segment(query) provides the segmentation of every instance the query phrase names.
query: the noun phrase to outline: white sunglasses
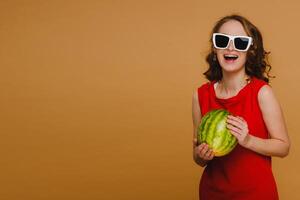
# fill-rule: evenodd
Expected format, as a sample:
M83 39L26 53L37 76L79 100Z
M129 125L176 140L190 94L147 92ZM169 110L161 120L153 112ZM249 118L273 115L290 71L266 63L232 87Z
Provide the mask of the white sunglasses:
M244 52L248 50L251 45L253 44L253 40L252 37L246 36L236 36L228 35L221 33L213 33L213 44L216 49L225 49L229 47L230 41L233 41L233 45L235 50Z

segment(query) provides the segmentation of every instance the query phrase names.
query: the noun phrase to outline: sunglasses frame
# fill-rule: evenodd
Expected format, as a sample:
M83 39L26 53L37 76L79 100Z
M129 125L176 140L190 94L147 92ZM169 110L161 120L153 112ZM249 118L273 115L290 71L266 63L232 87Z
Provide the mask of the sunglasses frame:
M246 36L237 35L237 36L228 35L221 33L213 33L213 39L212 37L214 47L217 49L227 49L231 41L233 41L233 45L235 50L243 52L249 51L248 50L253 43L253 41L252 37ZM234 40L237 38L245 38L249 40L248 44L245 50L241 50L236 48ZM224 36L229 38L229 40L227 46L223 48L224 47L217 47L216 42L216 36L220 36L218 35Z

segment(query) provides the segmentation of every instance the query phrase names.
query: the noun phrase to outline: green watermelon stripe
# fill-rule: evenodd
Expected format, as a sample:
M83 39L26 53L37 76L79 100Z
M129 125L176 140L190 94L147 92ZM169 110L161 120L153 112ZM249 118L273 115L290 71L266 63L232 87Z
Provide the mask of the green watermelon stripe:
M227 130L228 132L227 136L229 139L227 141L226 145L224 145L224 149L222 149L221 154L221 155L225 155L229 153L235 146L237 143L237 141L235 137L231 134L229 130Z
M232 142L235 142L233 138L232 137L232 136L229 130L226 130L227 133L226 134L225 141L224 139L223 147L220 149L219 150L220 153L223 153L228 151L228 149L230 149L231 144L232 146Z
M202 143L206 141L206 139L207 133L206 135L205 130L207 130L208 125L209 127L209 122L206 121L210 118L211 118L212 115L214 111L210 112L208 112L205 116L204 114L203 121L202 123L201 121L200 134L200 142Z
M230 131L227 129L227 124L226 120L227 122L227 117L229 113L227 113L227 115L225 119L224 118L226 125L226 127L224 131L225 132L224 136L225 135L223 142L222 147L221 146L218 150L218 152L222 152L226 150L227 150L228 146L229 148L230 142L232 139Z
M219 110L213 110L215 111L211 111L209 115L209 119L206 122L206 126L205 124L204 128L202 132L202 135L206 135L204 136L204 140L207 144L211 144L212 142L212 138L214 137L214 133L213 129L214 123L215 123L214 118L218 116L218 113L222 112Z
M226 119L227 113L223 113L225 114L223 115L219 125L217 125L222 127L218 127L217 126L216 131L218 135L216 136L217 138L214 142L215 144L214 149L215 147L216 151L222 151L220 150L224 148L224 142L226 142L228 136L226 126ZM222 130L217 130L220 129Z
M219 155L221 156L225 155L231 152L237 144L237 140L235 139L233 139L230 144L226 150L222 152L223 153ZM232 137L234 137L233 135Z
M209 115L204 115L202 119L201 120L200 126L198 128L198 133L201 133L199 134L198 135L198 142L202 143L205 139L205 134L203 134L204 127L206 124L206 122L209 117Z
M209 114L204 116L201 128L200 132L201 130L201 135L200 133L202 140L203 142L205 139L205 134L203 134L203 132L205 128L206 125L207 127L207 123L206 123L210 116Z
M215 150L219 149L217 148L222 145L221 141L223 137L222 136L225 129L221 130L222 131L218 130L218 126L221 125L222 122L224 117L226 114L227 113L221 111L216 114L211 126L209 130L213 133L211 133L208 134L208 142L212 144L211 148L215 149Z

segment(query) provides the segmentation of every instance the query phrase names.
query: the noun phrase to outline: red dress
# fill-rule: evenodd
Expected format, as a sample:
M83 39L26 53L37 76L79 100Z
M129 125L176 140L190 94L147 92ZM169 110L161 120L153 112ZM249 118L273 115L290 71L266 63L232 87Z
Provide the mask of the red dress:
M237 145L231 153L222 157L214 157L213 160L209 161L202 175L199 188L199 196L201 200L278 200L278 195L275 181L272 173L271 164L271 157L262 155L238 145ZM258 90L267 83L257 78L253 77L249 83L241 89L237 95L227 99L221 99L216 97L214 86L215 81L204 84L198 88L199 105L200 105L202 117L210 110L222 108L227 110L233 114L243 117L248 123L249 134L262 138L268 138L268 132L265 124L262 115L258 102Z

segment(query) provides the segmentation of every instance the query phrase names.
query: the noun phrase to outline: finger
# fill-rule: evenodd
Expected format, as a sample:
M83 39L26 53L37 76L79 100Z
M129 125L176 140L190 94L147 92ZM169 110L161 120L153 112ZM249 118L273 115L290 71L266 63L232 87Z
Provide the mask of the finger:
M212 159L211 158L211 154L213 153L212 149L208 149L204 155L203 154L203 159L208 160Z
M208 146L206 143L205 145L200 152L201 157L205 157L205 156L207 152L208 150L209 152Z
M198 145L199 149L200 150L201 150L207 145L204 143L202 143Z
M227 117L232 119L235 120L241 120L242 117L239 116L229 115Z
M195 150L198 155L199 155L199 154L201 151L203 147L203 144L199 144L201 145L195 146Z
M240 134L234 131L230 131L233 136L238 140L240 140L241 136Z
M208 150L208 148L207 144L204 143L200 145L199 148L199 152L203 154L204 153Z
M246 120L242 117L240 116L236 116L240 122L241 123L245 125L248 125Z
M236 124L234 125L239 126L240 124L241 127L245 126L245 121L243 120L244 119L238 116L237 117L230 115L227 117L227 121L231 121L229 122Z
M213 152L212 148L211 150L210 148L206 153L206 156L208 159Z
M247 121L242 117L238 116L236 117L240 120L244 127L248 128L248 126Z
M233 131L237 133L239 135L241 135L241 129L230 124L227 124L227 128L231 131Z
M236 116L238 119L245 123L246 121L243 117L239 116Z
M243 117L239 116L237 116L235 117L242 121L245 121Z
M213 153L212 149L207 158L208 160L212 160L214 156L214 151Z
M240 129L244 128L243 127L243 125L242 125L236 121L229 119L227 119L227 124L231 124L231 125Z

